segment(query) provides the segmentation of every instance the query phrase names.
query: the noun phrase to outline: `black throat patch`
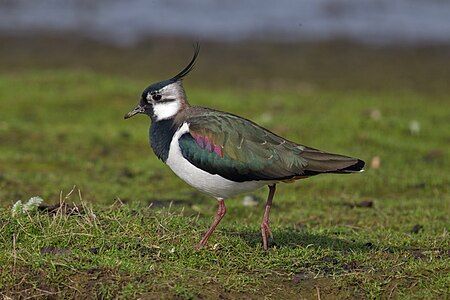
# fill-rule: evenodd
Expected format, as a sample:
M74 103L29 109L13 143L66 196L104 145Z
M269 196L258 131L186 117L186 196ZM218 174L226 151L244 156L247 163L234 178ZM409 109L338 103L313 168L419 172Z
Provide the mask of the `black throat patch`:
M158 158L164 162L168 159L170 144L174 135L178 128L173 119L168 119L164 120L158 121L153 121L149 131L150 145Z

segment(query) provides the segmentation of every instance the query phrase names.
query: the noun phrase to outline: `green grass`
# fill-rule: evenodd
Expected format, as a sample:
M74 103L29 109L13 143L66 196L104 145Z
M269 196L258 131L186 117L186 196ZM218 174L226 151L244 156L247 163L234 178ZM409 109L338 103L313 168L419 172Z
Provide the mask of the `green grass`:
M227 200L228 213L211 239L207 249L195 251L193 247L209 225L216 208L216 201L188 187L153 155L147 141L149 121L143 116L124 121L122 116L136 104L139 93L148 83L146 79L87 69L43 67L21 68L15 71L9 66L0 76L0 294L12 298L35 296L53 297L154 298L259 298L266 296L273 298L337 298L446 298L450 291L450 256L449 135L448 123L450 116L447 87L435 83L443 80L425 76L417 89L398 74L386 89L355 85L352 89L322 84L320 80L290 89L290 82L281 80L280 86L263 89L258 85L247 88L216 84L211 87L206 83L187 79L185 84L191 104L208 106L245 116L286 137L304 144L325 150L359 157L369 162L365 173L346 176L320 176L290 184L280 184L275 197L271 218L274 239L268 253L261 249L259 228L267 189L253 193L260 201L256 207L243 207L242 196ZM62 200L84 207L82 215L49 214L42 212L16 217L11 217L11 206L19 199L25 200L36 195L42 196L49 205ZM381 164L378 169L370 168L373 156L380 156ZM343 74L339 80L350 86L355 77ZM412 120L420 123L420 132L409 131ZM358 207L360 201L372 201L374 207ZM426 91L427 82L437 87L431 94ZM375 109L382 113L379 119L369 117ZM424 226L416 234L412 230L415 225ZM75 184L76 188L70 197L64 198ZM370 74L371 79L383 76Z

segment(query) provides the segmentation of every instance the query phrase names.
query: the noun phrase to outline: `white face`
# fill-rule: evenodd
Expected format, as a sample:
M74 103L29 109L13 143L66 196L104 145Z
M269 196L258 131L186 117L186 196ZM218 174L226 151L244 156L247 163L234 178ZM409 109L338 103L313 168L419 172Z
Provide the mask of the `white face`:
M165 103L155 104L154 103L153 108L154 114L156 118L156 121L158 121L171 118L175 116L178 112L181 106L179 100L175 100L173 101Z
M185 95L182 86L178 81L174 83L166 86L152 94L148 93L146 98L149 103L151 103L153 107L153 111L156 121L167 119L174 117L179 111L185 98Z

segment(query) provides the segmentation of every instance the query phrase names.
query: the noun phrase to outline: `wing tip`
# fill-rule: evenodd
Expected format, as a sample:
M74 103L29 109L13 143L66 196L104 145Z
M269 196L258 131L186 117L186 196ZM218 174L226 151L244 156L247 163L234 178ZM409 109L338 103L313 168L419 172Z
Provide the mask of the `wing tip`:
M340 170L338 170L342 172L349 173L364 172L364 169L365 163L363 160L359 159L356 160L358 161L354 164L353 164L350 166Z

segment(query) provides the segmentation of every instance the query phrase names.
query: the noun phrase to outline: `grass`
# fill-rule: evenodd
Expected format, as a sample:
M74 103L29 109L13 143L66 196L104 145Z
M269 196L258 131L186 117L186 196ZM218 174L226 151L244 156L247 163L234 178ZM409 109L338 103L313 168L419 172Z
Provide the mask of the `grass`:
M442 83L448 61L433 50L421 50L412 55L410 50L372 50L350 47L335 58L327 56L332 51L324 46L314 57L309 45L304 51L326 66L335 65L329 71L335 75L352 61L358 70L367 67L367 79L344 73L333 83L328 83L319 71L311 71L313 79L307 81L309 69L288 72L284 78L276 62L267 62L262 74L259 61L249 61L250 67L241 66L253 83L246 87L241 81L234 87L228 80L237 70L230 67L223 72L224 83L213 74L210 85L194 75L184 83L191 103L229 111L249 118L292 140L321 149L360 157L369 163L365 173L347 176L320 176L292 184L281 184L277 190L271 217L274 240L268 253L261 250L259 228L267 189L252 193L259 201L255 207L244 207L241 196L227 200L228 212L206 249L196 252L193 247L209 225L217 203L186 185L152 154L147 139L149 122L144 116L122 121L123 114L133 107L141 90L148 84L148 78L130 75L122 56L127 50L101 48L97 45L84 48L104 54L98 63L88 61L82 56L74 56L67 66L58 65L61 51L44 61L42 51L21 65L15 65L27 50L1 56L0 84L0 294L5 297L192 298L299 298L419 298L447 298L450 291L449 182L448 87ZM76 203L81 212L69 215L62 210L52 213L41 211L12 218L11 207L19 199L25 200L36 195L43 197L46 204ZM422 56L421 62L399 63L396 69L390 65L392 57L404 58ZM168 70L162 45L156 60ZM267 89L261 85L273 68L275 75ZM371 168L370 163L375 156L380 157L380 168ZM297 57L292 44L283 59ZM266 45L257 53L271 53L278 50ZM206 77L207 63L199 66L199 73ZM249 53L235 45L231 53ZM411 130L411 122L419 122L420 131ZM143 45L133 52L144 53L149 46ZM106 61L117 61L117 66L106 68ZM213 65L216 61L212 54L205 59ZM150 78L158 78L160 72L152 71ZM217 45L207 45L206 49L216 49ZM83 68L71 66L78 61ZM384 78L381 70L390 70ZM224 57L236 55L225 52Z

